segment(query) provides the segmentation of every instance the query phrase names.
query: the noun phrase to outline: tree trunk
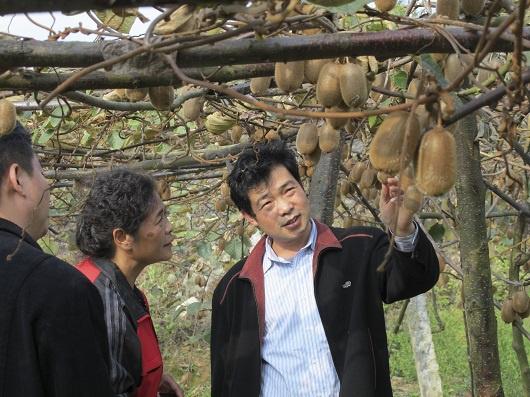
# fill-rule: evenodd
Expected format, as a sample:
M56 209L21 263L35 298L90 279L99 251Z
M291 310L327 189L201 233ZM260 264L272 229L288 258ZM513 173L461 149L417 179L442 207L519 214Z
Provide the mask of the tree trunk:
M468 330L469 358L472 374L473 395L483 397L497 397L504 396L501 378L498 347L496 318L494 312L488 244L485 219L485 187L482 180L479 147L475 139L477 131L476 115L472 114L461 120L454 133L456 141L457 153L457 179L456 183L457 201L457 226L460 237L460 252L463 275L464 308Z
M512 326L512 346L516 354L521 374L523 393L523 397L530 397L530 371L527 354L525 349L523 337L521 332L514 323ZM523 215L520 215L515 226L514 239L513 243L514 247L512 250L510 261L509 275L509 279L513 281L519 281L520 258L524 255L521 245L522 235L523 237L526 224L526 220ZM509 291L511 295L519 289L516 286L510 285Z
M342 147L345 138L341 135L341 141L336 150L330 153L322 153L318 162L311 180L309 192L310 210L311 216L319 221L331 226L333 222L333 216L334 212L337 187Z
M443 397L441 380L433 342L431 329L428 314L425 293L410 299L407 312L407 323L411 339L411 343L415 359L415 363L420 390L421 397Z

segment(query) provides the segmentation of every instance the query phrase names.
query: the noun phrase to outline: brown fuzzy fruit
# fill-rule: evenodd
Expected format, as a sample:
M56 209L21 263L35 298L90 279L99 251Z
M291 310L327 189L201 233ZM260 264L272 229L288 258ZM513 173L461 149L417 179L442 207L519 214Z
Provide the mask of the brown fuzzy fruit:
M363 189L367 189L371 187L375 183L376 179L377 171L370 167L364 170L360 179L359 186ZM365 197L369 197L369 194L368 196Z
M340 191L342 195L348 195L351 191L351 183L346 180L342 180L340 186Z
M320 160L321 152L320 148L317 146L313 152L309 154L304 154L302 155L304 162L304 164L308 167L316 165L319 161Z
M421 209L423 202L423 195L414 185L410 185L406 191L404 197L404 204L403 202L404 207L413 213L417 213Z
M181 114L185 121L194 121L198 119L202 110L204 102L204 98L200 97L196 97L185 101L182 105Z
M297 151L301 154L309 154L313 152L317 148L318 144L318 130L316 125L311 123L305 123L300 126L296 139L296 145Z
M382 171L378 171L380 172L377 172L377 180L382 184L387 182L388 178L392 177L393 175Z
M289 62L285 63L281 62L277 62L275 65L275 72L274 77L277 85L282 91L289 92L293 91L301 86L304 76L304 61L296 61L294 62Z
M230 136L233 143L236 144L240 142L243 132L243 128L238 124L237 124L233 126L230 131Z
M503 302L501 310L501 319L506 323L511 323L515 320L517 315L515 311L513 310L512 301L511 299L508 299Z
M159 195L162 200L167 200L171 198L171 194L170 187L169 183L165 180L161 179L156 181L156 189Z
M516 291L512 296L512 306L515 311L519 313L523 313L527 311L530 305L530 299L526 292L524 291Z
M400 111L389 114L380 125L370 145L369 152L370 162L374 168L390 173L395 173L400 170L401 160L403 156L403 164L406 165L412 160L420 139L420 127L416 116L408 112ZM404 153L402 154L403 143L406 138L406 142Z
M314 173L314 166L309 166L308 168L307 166L306 172L306 176L308 177L312 177Z
M277 130L271 129L266 133L265 138L267 141L271 141L280 139L280 136Z
M424 133L419 147L416 168L416 186L424 195L435 196L441 195L449 191L454 184L456 177L456 144L453 135L448 131L438 126Z
M337 129L339 129L345 126L348 120L347 118L326 118L326 122L330 124L332 128ZM326 107L325 112L347 112L348 110L349 109L338 106L334 106L336 107L327 108Z
M318 102L325 107L331 107L343 104L340 87L340 80L339 80L341 65L333 62L329 62L323 66L320 72L316 88L316 94Z
M463 69L473 62L473 55L469 54L464 54L460 55L456 54L450 54L445 61L444 68L444 76L448 83L450 83L456 79L459 76Z
M256 95L260 95L266 92L269 87L272 80L272 77L268 76L266 77L261 77L251 78L250 81L250 89L252 93Z
M340 89L343 102L350 107L356 107L363 106L367 101L369 94L368 84L365 73L359 65L351 63L340 65L339 76Z
M351 182L355 183L359 183L364 172L368 167L368 163L359 161L353 166L351 171L350 172L348 177Z
M321 70L324 65L331 61L328 59L315 59L313 60L306 60L304 68L305 79L314 85L317 81Z
M125 94L128 100L132 102L136 102L144 100L148 93L148 88L141 88L137 89L127 89L125 90Z
M461 8L463 12L467 15L474 16L478 16L482 10L484 6L485 1L483 0L461 0Z
M326 123L320 128L319 133L319 146L322 152L329 153L335 150L339 146L340 140L340 132L332 127Z
M530 304L528 308L525 312L520 313L520 317L523 319L528 318L530 315Z
M460 0L437 0L436 7L436 12L438 16L446 17L450 19L458 19L460 7Z
M169 86L160 86L156 87L149 87L149 97L150 101L155 108L159 110L168 110L170 109L174 99L174 91L173 87Z
M2 99L0 102L0 137L4 135L8 134L15 128L16 124L16 109L14 104L6 99Z
M226 210L228 205L226 199L222 198L219 198L215 203L215 209L220 212L224 212Z
M415 184L414 174L414 170L412 164L410 164L399 174L400 182L400 189L406 192L409 186Z
M377 9L382 12L387 12L391 10L396 6L397 0L375 0L375 4Z

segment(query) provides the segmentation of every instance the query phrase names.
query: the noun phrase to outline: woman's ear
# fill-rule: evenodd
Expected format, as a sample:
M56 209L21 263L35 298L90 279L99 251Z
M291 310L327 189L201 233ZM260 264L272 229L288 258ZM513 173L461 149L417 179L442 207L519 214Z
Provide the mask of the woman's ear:
M130 251L132 248L133 238L122 229L121 228L117 228L113 230L112 234L114 243L116 247L124 251Z

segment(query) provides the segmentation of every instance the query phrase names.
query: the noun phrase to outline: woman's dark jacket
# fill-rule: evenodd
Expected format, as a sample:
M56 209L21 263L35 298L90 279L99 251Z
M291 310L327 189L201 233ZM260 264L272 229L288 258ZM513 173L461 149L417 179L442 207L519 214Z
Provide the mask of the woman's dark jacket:
M387 340L382 302L389 303L418 295L432 288L438 279L439 266L433 247L420 229L415 250L411 253L404 253L394 250L390 260L380 273L376 269L382 263L389 246L388 236L379 229L364 227L345 229L330 228L317 222L318 232L313 261L315 297L337 373L341 383L340 397L381 397L392 396L389 370ZM261 371L261 343L263 338L265 301L262 260L264 255L265 239L263 238L246 259L239 262L222 278L214 293L212 307L211 360L213 397L258 397L260 393Z
M81 273L66 263L42 251L36 242L13 223L0 218L0 397L105 397L113 395L109 379L109 356L102 303L97 290Z

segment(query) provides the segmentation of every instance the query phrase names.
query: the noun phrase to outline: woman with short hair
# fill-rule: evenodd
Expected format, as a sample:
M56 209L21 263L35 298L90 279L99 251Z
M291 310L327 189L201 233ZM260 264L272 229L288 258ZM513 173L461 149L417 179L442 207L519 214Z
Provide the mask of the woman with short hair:
M111 361L111 378L116 396L156 397L159 392L183 396L181 389L169 375L163 373L163 364L158 342L149 312L149 307L145 296L135 285L137 278L148 265L170 259L172 255L172 228L166 216L166 209L156 189L154 180L150 176L123 169L118 169L100 175L95 181L87 198L78 220L76 234L76 242L79 248L87 257L76 266L98 289L104 304Z

